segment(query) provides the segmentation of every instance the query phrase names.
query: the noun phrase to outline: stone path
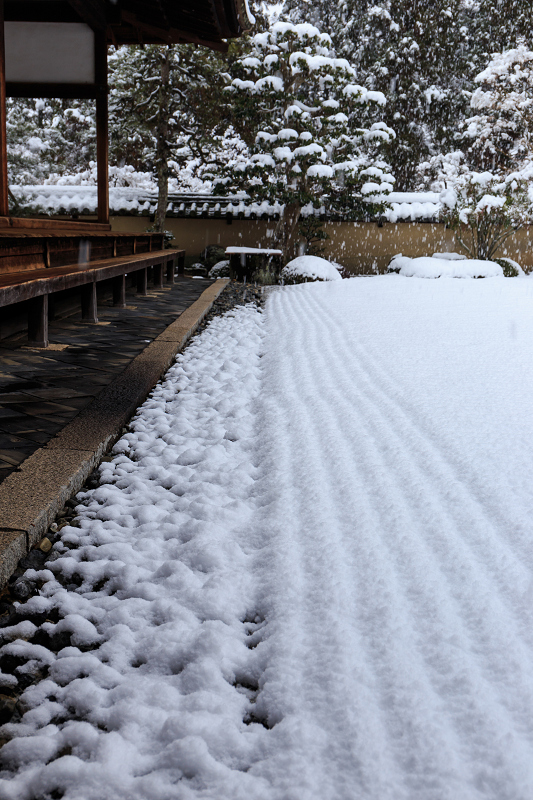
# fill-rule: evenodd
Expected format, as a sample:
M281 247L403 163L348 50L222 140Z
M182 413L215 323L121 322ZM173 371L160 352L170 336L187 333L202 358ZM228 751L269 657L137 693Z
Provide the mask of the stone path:
M99 324L92 325L82 321L81 314L50 322L51 347L45 350L27 347L25 334L0 341L0 483L29 456L48 441L86 406L158 335L201 295L211 281L178 277L175 284L160 291L150 291L146 297L138 295L133 289L127 292L127 309L114 308L110 301L98 305Z

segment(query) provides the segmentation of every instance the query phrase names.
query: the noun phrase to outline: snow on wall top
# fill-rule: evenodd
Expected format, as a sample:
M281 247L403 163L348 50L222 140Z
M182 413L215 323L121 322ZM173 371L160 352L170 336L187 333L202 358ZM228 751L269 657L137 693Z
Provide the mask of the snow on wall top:
M435 192L391 192L386 199L390 206L386 211L384 215L388 222L427 220L437 220L439 215L440 208L439 193Z
M248 196L217 196L207 193L170 193L167 214L172 217L213 217L268 218L279 216L284 206L277 202L251 202ZM39 212L48 214L85 215L95 214L97 207L97 188L93 185L54 184L50 185L30 185L10 187L17 201ZM391 192L387 198L389 206L384 213L384 218L390 222L405 221L438 220L440 206L438 193L432 192ZM155 212L157 201L156 190L137 187L109 187L110 210L112 215L136 215L149 216ZM315 209L310 206L303 209L303 216L327 216L326 207Z

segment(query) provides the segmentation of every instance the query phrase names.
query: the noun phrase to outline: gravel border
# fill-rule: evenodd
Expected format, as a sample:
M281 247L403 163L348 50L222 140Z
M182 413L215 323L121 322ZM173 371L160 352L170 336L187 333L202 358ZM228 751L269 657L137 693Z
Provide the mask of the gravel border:
M45 537L20 560L6 587L0 593L0 642L3 629L28 620L38 626L47 621L58 623L59 617L53 619L54 614L29 614L18 610L18 605L39 594L40 585L26 576L26 571L30 569L38 571L46 568L46 563L54 560L60 555L52 546L61 539L61 529L66 526L78 527L76 508L80 503L72 497L65 504L49 527ZM46 677L47 667L41 667L28 672L20 672L18 668L24 666L26 660L1 653L4 647L0 644L0 669L2 673L17 677L17 687L3 684L0 677L0 725L21 719L23 711L19 706L19 698L26 689ZM214 317L221 316L237 306L252 303L262 305L267 295L262 287L232 281L225 287L200 325L192 338L202 332ZM29 640L56 652L71 644L68 633L45 641L39 631ZM89 476L79 492L96 488L100 484L98 467ZM114 457L106 454L101 461L109 463ZM0 747L9 739L0 737ZM65 588L72 590L74 586L65 584ZM121 435L127 432L128 428L124 426Z

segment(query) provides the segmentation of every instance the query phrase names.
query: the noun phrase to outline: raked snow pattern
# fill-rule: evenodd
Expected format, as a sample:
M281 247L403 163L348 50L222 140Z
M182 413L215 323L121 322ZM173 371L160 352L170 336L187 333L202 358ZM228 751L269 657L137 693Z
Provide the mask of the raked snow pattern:
M65 551L40 577L44 584L36 605L59 608L73 642L56 656L25 642L11 644L50 664L49 678L25 692L26 715L7 730L15 737L5 746L0 798L10 800L45 798L55 790L67 800L356 800L529 800L533 795L533 419L533 280L423 280L392 276L289 287L271 295L264 315L250 306L217 320L180 357L119 444L114 463L103 465L103 486L85 496L81 529L64 528ZM66 590L53 576L70 572L84 577L82 587ZM11 632L29 639L32 631Z

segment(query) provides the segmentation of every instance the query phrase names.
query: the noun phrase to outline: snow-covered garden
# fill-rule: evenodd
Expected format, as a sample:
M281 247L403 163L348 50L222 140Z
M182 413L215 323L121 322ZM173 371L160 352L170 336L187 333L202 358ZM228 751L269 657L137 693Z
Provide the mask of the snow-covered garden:
M191 46L120 48L110 54L111 195L118 208L154 216L153 228L164 231L170 191L211 194L229 224L235 215L267 218L265 241L240 242L226 250L206 240L201 269L213 279L231 273L234 254L279 254L279 269L263 262L251 279L278 285L265 291L263 307L249 303L213 320L177 359L99 469L98 484L79 493L75 522L64 527L45 564L23 575L30 595L0 627L0 694L13 719L0 728L0 800L532 800L533 784L533 421L533 281L510 255L515 234L532 223L533 52L528 46L530 4L433 0L254 3L259 29L220 55ZM93 211L95 130L88 102L20 99L9 100L7 135L12 165L11 201L16 213ZM388 223L410 219L438 222L454 233L454 252L388 253L388 274L347 279L347 269L327 255L326 220L372 224L386 240Z
M533 283L528 279L423 279L392 274L375 278L326 281L278 289L269 295L264 312L250 304L217 319L192 343L137 414L110 462L101 465L101 486L79 495L79 527L65 527L45 570L26 573L41 591L18 609L22 623L1 630L4 687L38 668L47 675L21 695L22 718L4 726L0 796L9 800L62 797L66 800L226 798L247 800L456 799L526 800L533 793L533 564L532 421L527 411L533 391Z

